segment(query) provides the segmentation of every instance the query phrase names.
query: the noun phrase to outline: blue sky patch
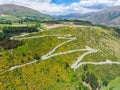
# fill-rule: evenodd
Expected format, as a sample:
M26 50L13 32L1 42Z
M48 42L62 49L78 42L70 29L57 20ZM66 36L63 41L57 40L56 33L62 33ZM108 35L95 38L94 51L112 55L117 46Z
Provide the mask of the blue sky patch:
M62 4L68 5L73 3L76 2L80 2L80 0L52 0L51 4L52 3L54 3L59 5Z

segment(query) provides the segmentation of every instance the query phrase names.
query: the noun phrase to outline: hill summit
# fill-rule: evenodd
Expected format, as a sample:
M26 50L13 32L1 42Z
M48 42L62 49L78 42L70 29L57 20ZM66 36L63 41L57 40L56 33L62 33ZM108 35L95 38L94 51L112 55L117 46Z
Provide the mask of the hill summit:
M36 10L26 7L12 4L3 4L5 5L0 5L0 15L9 15L19 17L33 16L38 17L48 17L48 15L43 14L40 12Z

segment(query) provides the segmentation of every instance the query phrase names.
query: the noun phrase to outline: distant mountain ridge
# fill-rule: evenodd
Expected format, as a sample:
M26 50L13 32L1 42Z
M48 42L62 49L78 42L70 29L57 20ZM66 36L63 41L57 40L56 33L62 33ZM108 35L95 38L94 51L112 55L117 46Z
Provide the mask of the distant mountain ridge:
M93 14L81 20L86 20L91 22L94 23L98 23L108 25L120 25L120 6L116 6L114 7L110 7L112 8L105 9L99 12Z
M31 8L26 7L12 4L3 4L5 5L0 5L0 14L9 15L19 17L31 16L42 17L50 17L48 15L40 13L39 11L31 9Z
M85 21L89 21L93 23L101 24L110 25L120 25L120 6L113 6L115 7L111 7L98 12L94 12L85 14L76 13L72 13L65 15L61 15L57 17L59 18L63 18L66 19L64 18L69 19L80 19Z

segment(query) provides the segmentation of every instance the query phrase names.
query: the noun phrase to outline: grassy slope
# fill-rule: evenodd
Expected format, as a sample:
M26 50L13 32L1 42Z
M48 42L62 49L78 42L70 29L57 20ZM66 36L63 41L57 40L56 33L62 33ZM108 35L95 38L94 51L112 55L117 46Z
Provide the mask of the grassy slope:
M31 90L35 89L37 90L41 89L42 90L49 90L47 89L54 90L75 90L79 88L83 88L83 90L87 90L87 88L82 85L81 79L82 75L85 71L83 70L83 66L77 69L75 72L71 69L70 70L70 65L75 61L76 61L79 56L85 52L77 52L75 53L69 54L53 57L45 61L40 61L34 64L18 69L16 69L10 72L5 73L5 74L0 76L0 85L2 89L12 89L21 90L19 89L26 90L26 89ZM119 53L120 51L120 47L119 49L120 42L117 38L113 36L116 32L109 30L105 30L101 28L95 27L81 27L77 28L67 27L59 27L61 28L56 28L51 30L37 33L33 34L33 35L64 34L72 34L72 35L77 37L78 39L65 45L58 48L56 52L65 51L76 49L82 49L86 47L84 46L89 46L91 47L99 50L99 52L95 54L91 54L86 56L83 60L83 61L87 61L96 62L104 61L107 59L109 59L113 61L120 61L120 57ZM66 40L59 40L55 37L47 37L45 38L39 38L35 39L23 40L25 44L24 45L12 50L8 51L4 51L2 56L0 56L0 72L4 71L12 66L21 64L29 62L34 60L34 56L36 53L40 56L41 56L47 53L51 50L57 45ZM88 65L88 71L89 71L95 74L101 84L105 79L108 82L116 77L120 75L120 71L119 73L120 67L119 65L104 65L98 66L92 65Z
M102 90L110 90L108 89L116 90L120 90L120 84L119 86L120 80L120 76L118 77L116 77L113 81L112 79L108 85L108 87L103 87Z
M20 19L14 16L8 15L10 16L0 16L0 19L5 20L11 21L14 22L20 20Z

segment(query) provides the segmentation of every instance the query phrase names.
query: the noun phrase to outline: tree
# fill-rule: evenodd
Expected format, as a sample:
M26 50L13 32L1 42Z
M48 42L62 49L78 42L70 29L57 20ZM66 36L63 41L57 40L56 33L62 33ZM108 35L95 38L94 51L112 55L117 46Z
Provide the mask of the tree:
M39 60L40 58L37 53L36 54L35 52L34 59Z
M83 74L82 80L87 83L91 85L89 86L91 86L93 90L96 90L97 89L99 84L96 77L93 73L87 72L85 76Z

